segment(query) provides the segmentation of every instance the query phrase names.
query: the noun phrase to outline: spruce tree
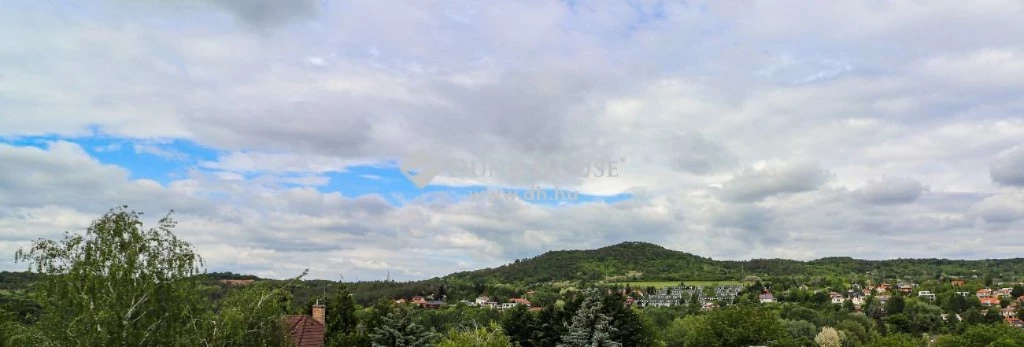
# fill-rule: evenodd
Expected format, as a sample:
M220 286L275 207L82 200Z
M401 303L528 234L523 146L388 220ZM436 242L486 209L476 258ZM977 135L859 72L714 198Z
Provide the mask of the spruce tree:
M370 335L371 345L374 347L395 347L397 346L408 347L430 346L433 341L433 334L422 326L412 322L411 313L407 307L396 307L382 317L379 325L375 327Z
M562 337L562 343L558 346L569 347L618 347L622 344L611 340L611 336L616 330L611 324L611 318L602 312L602 301L603 297L598 289L593 288L588 291L580 308L572 319L572 323L567 334Z

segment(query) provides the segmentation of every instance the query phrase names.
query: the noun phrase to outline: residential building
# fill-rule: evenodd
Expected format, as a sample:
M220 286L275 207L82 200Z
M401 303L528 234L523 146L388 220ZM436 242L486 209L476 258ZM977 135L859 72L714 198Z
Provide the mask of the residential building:
M977 297L982 298L989 298L993 296L993 290L986 288L982 289L979 289L976 293Z
M286 325L288 337L293 346L302 347L323 347L325 342L325 314L326 307L318 302L312 306L312 315L288 315L283 317Z
M1001 309L1000 314L1003 318L1017 318L1017 306L1011 305Z
M480 296L475 299L475 304L480 305L482 306L491 301L490 297L486 296Z
M776 301L773 295L770 291L764 291L763 293L759 295L759 301L762 303L773 303Z
M1018 318L1006 318L1004 321L1011 325L1015 327L1024 329L1024 321Z
M842 294L834 292L833 291L830 295L832 304L836 304L841 305L845 302L845 298Z
M993 297L982 297L984 298L980 298L981 304L984 306L990 306L988 307L995 306L999 306L1001 301L997 298Z
M965 281L960 279L952 279L951 282L952 286L957 287L959 287L965 285Z
M918 297L925 300L929 300L933 301L936 300L936 295L933 293L929 291L919 291L918 293Z

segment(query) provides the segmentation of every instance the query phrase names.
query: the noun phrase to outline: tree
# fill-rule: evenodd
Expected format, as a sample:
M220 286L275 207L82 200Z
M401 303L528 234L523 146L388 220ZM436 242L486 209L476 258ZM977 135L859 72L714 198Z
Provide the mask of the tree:
M28 250L18 250L16 260L30 263L30 271L45 274L33 292L33 297L47 312L36 325L46 337L55 341L73 341L80 345L112 345L122 341L150 342L178 340L177 331L199 317L206 309L200 293L200 283L194 277L201 273L202 260L187 242L177 239L170 231L175 225L169 214L159 221L158 227L144 231L140 213L122 207L111 210L101 218L93 222L83 235L66 234L62 241L36 240Z
M482 327L474 326L473 328L460 330L452 329L439 342L436 346L439 347L510 347L514 346L510 339L496 322L492 322L486 327Z
M898 295L894 295L887 301L885 307L885 311L887 315L892 315L902 313L906 305L904 296Z
M737 346L760 345L786 337L786 331L775 313L759 306L731 306L720 310L713 311L700 319L690 321L693 325L688 328L686 336L687 345L700 346Z
M356 340L360 340L359 333L357 330L359 323L355 313L356 309L356 304L350 292L344 287L340 287L334 291L330 297L325 301L326 311L326 334L329 345L350 345Z
M1018 284L1017 284L1012 287L1011 296L1014 298L1019 298L1024 295L1024 285Z
M817 328L813 323L802 320L783 320L783 325L788 335L793 338L799 340L805 339L809 341L815 338L817 334Z
M814 340L820 347L842 347L843 337L841 332L831 327L824 327L817 335Z
M616 332L614 327L611 324L611 318L601 312L602 306L602 296L600 290L593 288L588 290L581 306L578 311L572 319L572 323L567 334L562 339L562 343L558 346L573 347L617 347L622 344L611 340L611 336Z
M870 345L872 347L924 347L928 343L922 338L907 334L897 333L875 339Z
M528 311L527 307L523 305L518 305L513 308L504 312L502 316L501 325L504 331L512 341L516 342L520 346L526 347L536 345L532 342L535 331L536 324L536 319L532 313Z
M412 322L411 313L408 307L404 306L394 307L386 312L380 319L379 325L374 328L369 337L373 347L388 347L392 346L425 347L431 345L433 338L433 334L422 326Z
M82 235L67 234L59 241L41 239L16 253L16 261L29 262L29 270L43 275L29 293L43 311L38 322L29 327L15 327L5 341L13 345L123 345L127 341L141 345L227 346L232 345L279 345L284 343L284 332L280 317L291 296L282 286L274 288L260 283L228 293L215 308L201 288L202 260L188 242L178 239L171 231L176 224L168 213L155 228L144 229L140 213L122 206L111 210L92 223Z

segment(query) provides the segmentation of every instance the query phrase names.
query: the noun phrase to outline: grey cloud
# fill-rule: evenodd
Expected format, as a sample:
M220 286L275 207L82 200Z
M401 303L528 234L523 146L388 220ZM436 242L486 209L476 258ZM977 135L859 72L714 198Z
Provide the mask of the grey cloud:
M989 168L991 179L995 182L999 184L1011 186L1024 186L1024 146L1018 145L999 153L997 157L990 162Z
M856 189L852 192L853 196L860 201L871 204L898 204L914 202L927 189L920 182L911 178L901 177L886 177L880 180L873 180L869 181L863 186Z
M751 168L738 173L731 179L723 185L721 196L727 201L758 201L770 197L782 194L804 192L814 190L826 183L832 178L832 174L821 168L816 163L805 161L771 163L760 169Z
M968 214L974 218L978 218L987 222L999 224L1010 223L1019 220L1024 219L1024 201L1020 196L1008 195L996 195L987 198L971 207Z

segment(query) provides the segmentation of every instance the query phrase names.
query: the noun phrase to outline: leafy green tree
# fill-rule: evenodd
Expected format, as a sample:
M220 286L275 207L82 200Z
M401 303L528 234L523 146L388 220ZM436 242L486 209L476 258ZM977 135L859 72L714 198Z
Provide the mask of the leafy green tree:
M123 207L110 211L101 218L93 222L83 235L66 234L62 241L39 239L27 250L18 250L16 260L30 263L30 271L46 274L32 290L33 298L47 311L36 325L43 336L52 341L84 346L114 345L126 340L143 344L167 341L179 341L179 330L188 326L206 312L197 275L201 273L202 260L187 242L178 239L170 232L175 224L169 215L160 220L156 228L145 230L140 219L141 214Z
M999 324L1001 325L976 325L968 327L963 334L956 336L949 335L941 337L936 341L935 347L968 347L981 346L985 347L1006 346L1024 346L1024 330L1007 325Z
M1018 284L1017 284L1012 287L1011 296L1014 298L1018 298L1022 296L1024 296L1024 285Z
M928 343L922 338L907 334L897 333L886 336L877 338L870 344L867 346L874 347L925 347Z
M824 327L816 336L814 340L820 347L842 347L844 337L840 330L830 327Z
M786 331L776 314L769 310L756 306L730 306L710 313L698 320L690 321L693 325L688 328L686 337L687 345L700 346L736 346L761 345L786 337Z
M285 312L279 302L286 302L291 299L285 285L272 286L265 283L256 283L245 287L231 291L218 303L219 308L214 312L208 312L203 320L207 324L195 324L201 328L199 340L195 345L200 346L276 346L284 345L286 333L280 319ZM305 275L303 272L296 280Z
M567 334L562 339L562 343L558 346L573 347L616 347L621 346L621 343L613 341L611 338L616 331L612 325L611 318L602 312L602 296L600 290L592 287L587 293L581 306L578 311L572 319L572 323Z
M887 315L893 315L903 313L906 303L906 301L904 297L900 295L892 295L886 303L885 307L885 311Z
M529 312L527 307L522 305L517 306L502 313L501 325L504 331L512 341L523 347L535 346L534 339L535 331L537 325L536 318L533 313Z
M660 338L666 345L666 347L685 347L685 340L687 332L685 323L683 318L675 318L668 326L661 330Z
M388 347L397 346L420 347L430 346L433 341L434 334L420 325L416 324L412 321L412 314L408 306L399 306L389 310L381 317L380 322L369 335L372 347Z
M783 326L790 337L800 340L803 339L810 340L814 339L817 334L817 328L813 323L802 320L783 320Z
M510 339L496 322L492 322L486 327L476 327L469 329L451 330L438 342L437 347L510 347L514 346Z

